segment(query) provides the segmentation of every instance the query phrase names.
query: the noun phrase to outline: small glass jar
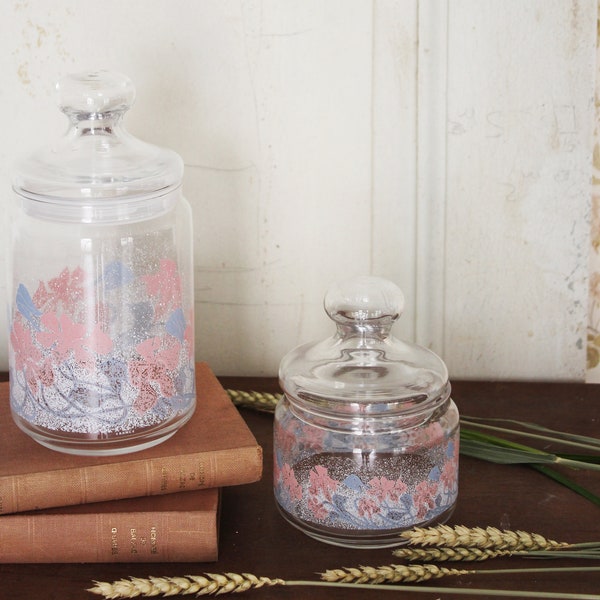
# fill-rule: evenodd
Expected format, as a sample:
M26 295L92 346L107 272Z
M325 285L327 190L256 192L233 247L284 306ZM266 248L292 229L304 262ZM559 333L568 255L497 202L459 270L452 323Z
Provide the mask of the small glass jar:
M65 137L17 163L14 181L15 202L10 244L9 310L10 328L9 360L11 409L16 425L40 443L57 451L88 455L128 453L155 445L173 435L191 416L195 407L192 228L190 207L182 195L183 162L176 153L137 140L124 129L121 118L134 101L135 91L130 79L117 73L100 71L67 76L57 84L60 108L70 120Z
M333 285L325 296L325 310L338 327L335 335L320 342L301 345L286 355L280 364L279 379L284 393L276 409L274 428L274 489L277 506L286 520L313 538L336 545L363 548L391 547L403 543L402 532L413 527L442 523L450 516L456 503L458 488L459 434L459 413L451 397L447 370L441 359L428 349L395 339L389 331L403 309L405 299L399 288L388 280L372 277L359 277Z

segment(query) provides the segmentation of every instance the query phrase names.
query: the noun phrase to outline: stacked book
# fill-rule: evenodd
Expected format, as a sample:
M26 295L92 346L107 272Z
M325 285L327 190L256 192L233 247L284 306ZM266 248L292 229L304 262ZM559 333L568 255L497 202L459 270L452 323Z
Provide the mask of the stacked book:
M65 454L47 449L31 439L14 424L9 407L9 383L0 383L0 563L107 562L205 562L217 560L220 488L259 481L262 474L262 449L207 364L199 363L196 367L197 408L187 424L165 442L136 453L112 456L94 457Z

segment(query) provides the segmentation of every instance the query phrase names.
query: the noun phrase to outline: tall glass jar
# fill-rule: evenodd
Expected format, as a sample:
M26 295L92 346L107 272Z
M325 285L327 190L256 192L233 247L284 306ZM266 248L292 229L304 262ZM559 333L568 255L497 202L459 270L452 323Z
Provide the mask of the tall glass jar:
M402 543L401 533L409 528L444 522L450 515L456 503L458 489L459 413L451 398L447 369L440 358L425 348L396 339L389 331L405 305L402 293L391 281L373 277L360 277L332 285L325 298L325 310L336 323L336 333L323 341L301 345L286 355L281 362L279 376L284 394L276 409L274 429L274 487L277 506L286 520L307 534L319 540L341 546L371 548L394 546Z
M155 445L171 436L191 417L195 406L192 224L190 207L182 194L183 163L176 153L142 142L125 131L121 119L134 101L135 91L130 79L117 73L100 71L70 75L57 83L59 106L69 119L69 127L64 138L17 163L14 181L15 205L10 244L9 310L10 326L9 366L11 410L16 424L41 444L62 452L91 455L127 453Z

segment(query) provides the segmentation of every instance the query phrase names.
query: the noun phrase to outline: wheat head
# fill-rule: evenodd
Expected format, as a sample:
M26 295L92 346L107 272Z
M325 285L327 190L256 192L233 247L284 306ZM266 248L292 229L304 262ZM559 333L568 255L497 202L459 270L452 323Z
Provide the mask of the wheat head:
M500 530L493 527L482 528L478 527L470 528L460 525L452 527L445 525L435 527L423 528L415 528L402 533L402 537L412 545L423 546L479 548L497 550L544 550L544 549L565 547L569 544L548 539L538 534L521 531Z
M494 558L513 555L516 552L509 550L495 550L487 548L477 548L473 547L467 548L460 547L452 548L448 547L422 548L403 547L393 551L394 556L410 561L431 562L450 562L454 561L471 562L479 562Z
M328 570L320 574L323 581L331 582L364 584L365 583L378 584L386 582L391 583L421 582L439 578L449 575L462 575L471 573L472 571L442 567L430 564L421 565L392 565L377 567L366 566Z
M285 585L285 581L281 579L272 579L265 577L260 577L247 573L240 574L234 573L215 574L207 573L201 575L191 575L183 577L158 577L121 579L112 583L95 581L94 586L87 591L103 596L108 599L146 597L183 595L194 594L198 596L220 594L231 592L242 592L252 588L260 588L264 586Z

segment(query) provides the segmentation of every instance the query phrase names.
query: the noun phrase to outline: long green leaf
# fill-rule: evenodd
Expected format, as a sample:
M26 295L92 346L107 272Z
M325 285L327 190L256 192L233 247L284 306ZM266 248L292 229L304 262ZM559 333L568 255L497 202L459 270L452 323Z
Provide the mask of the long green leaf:
M540 472L582 496L596 505L600 506L600 497L570 479L561 473L547 467L547 466L539 464L531 464L530 467Z
M593 461L583 461L570 459L566 458L556 455L556 464L567 467L580 470L589 470L600 471L600 464Z
M600 455L588 455L572 454L557 452L554 454L558 457L566 459L589 463L590 464L600 464Z
M555 464L557 456L546 454L532 453L528 451L506 447L500 447L490 443L469 439L462 439L460 446L461 454L500 464Z
M509 464L514 463L527 463L558 464L571 468L600 471L600 465L593 462L581 461L562 457L555 454L545 452L535 448L472 430L461 428L461 451L465 454L499 463Z
M516 450L521 450L529 453L543 455L548 455L548 453L533 447L525 445L499 437L476 431L461 426L460 434L461 438L461 442L466 439L479 441L483 443Z

